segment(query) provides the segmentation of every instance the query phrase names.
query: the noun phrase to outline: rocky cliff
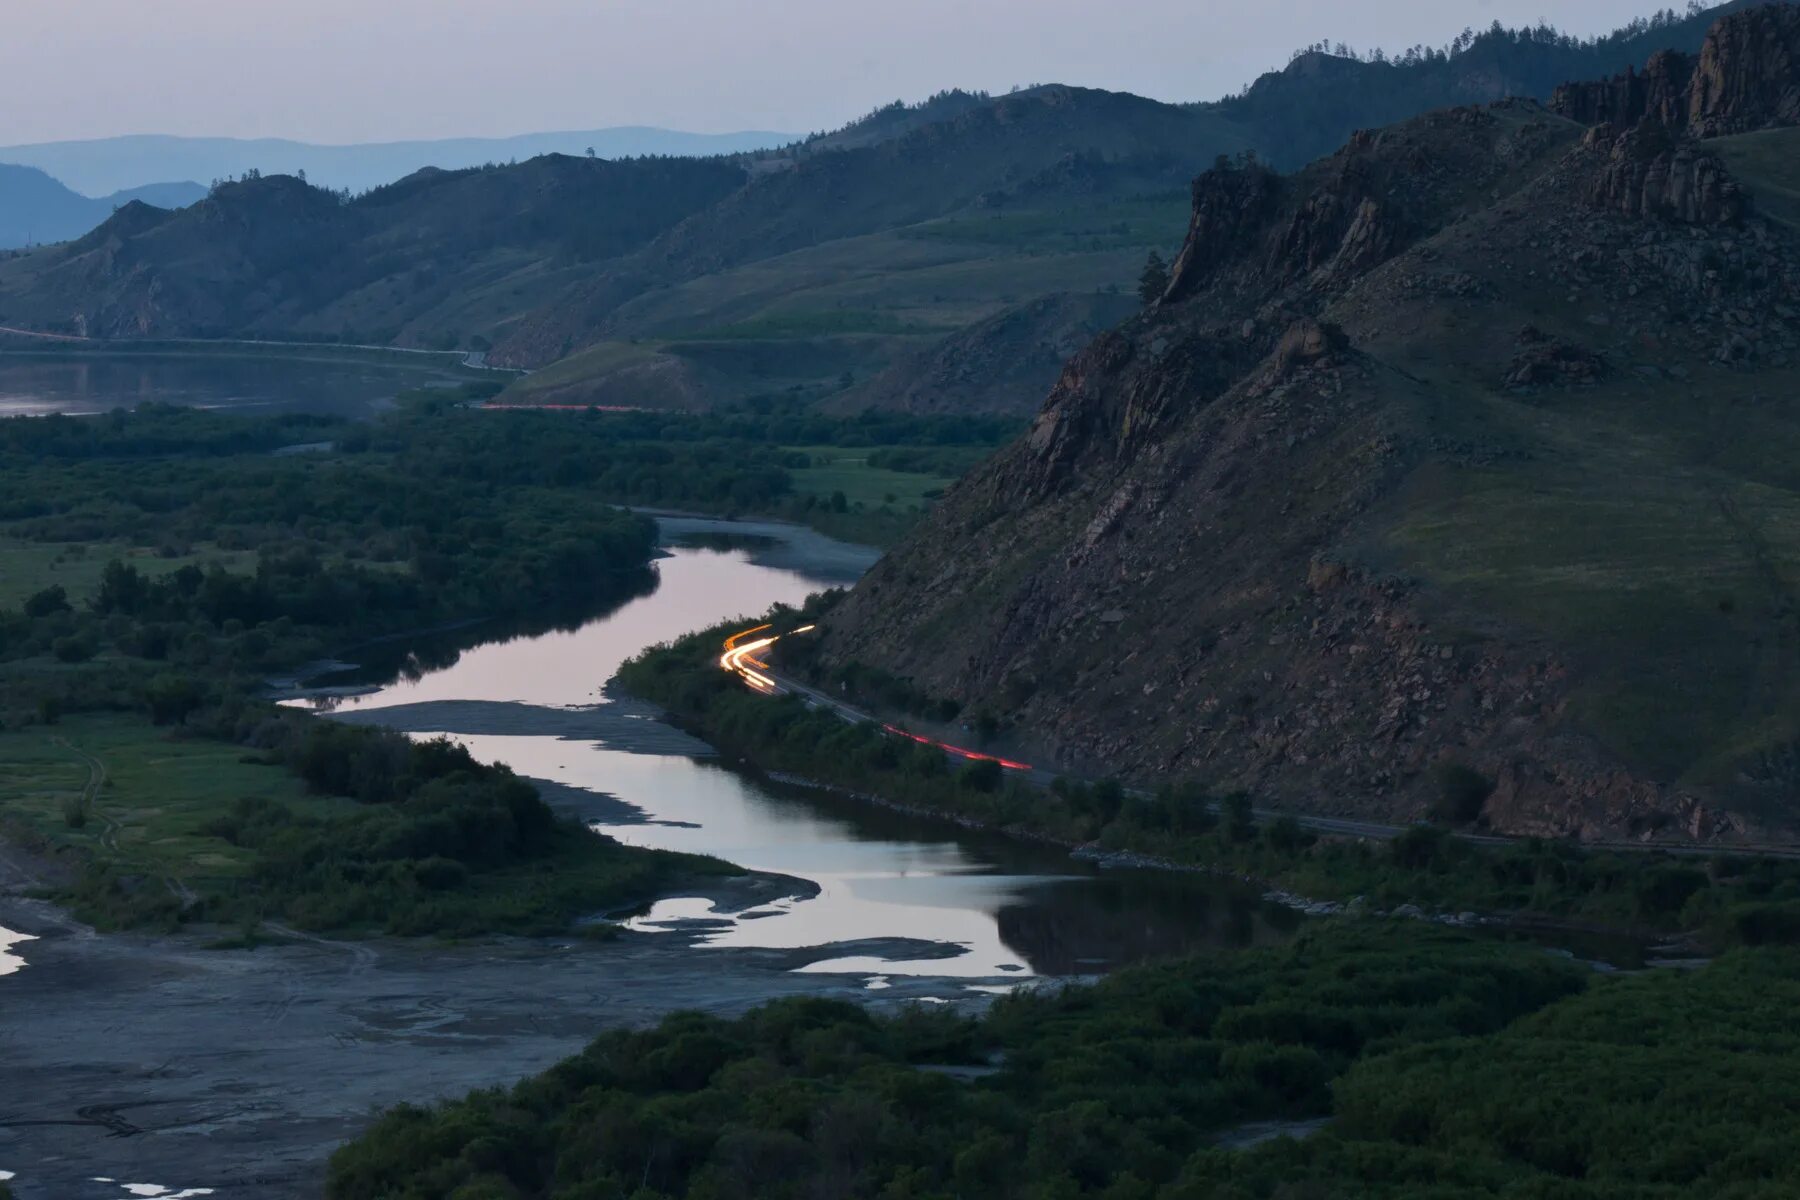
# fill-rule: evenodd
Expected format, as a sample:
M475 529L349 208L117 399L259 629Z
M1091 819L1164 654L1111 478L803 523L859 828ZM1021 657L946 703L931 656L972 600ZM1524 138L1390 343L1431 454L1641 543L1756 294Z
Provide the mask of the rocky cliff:
M823 663L873 662L1007 723L1014 743L1050 762L1147 779L1180 773L1307 809L1404 819L1430 806L1438 767L1467 765L1494 784L1481 819L1507 832L1732 839L1793 834L1800 817L1800 479L1794 360L1800 348L1800 258L1790 229L1760 219L1712 150L1687 138L1679 96L1758 97L1705 110L1769 125L1794 79L1778 54L1735 51L1793 25L1794 8L1728 17L1690 72L1676 59L1603 87L1565 89L1557 113L1523 102L1447 111L1355 137L1338 153L1290 177L1248 161L1224 163L1195 182L1191 230L1163 301L1071 359L1027 436L954 490L919 533L881 563L826 622Z
M1697 56L1667 50L1652 56L1641 73L1634 69L1607 81L1570 84L1557 89L1550 102L1551 110L1584 124L1632 126L1647 122L1706 137L1741 133L1800 121L1800 10L1789 4L1776 4L1735 13L1712 26Z

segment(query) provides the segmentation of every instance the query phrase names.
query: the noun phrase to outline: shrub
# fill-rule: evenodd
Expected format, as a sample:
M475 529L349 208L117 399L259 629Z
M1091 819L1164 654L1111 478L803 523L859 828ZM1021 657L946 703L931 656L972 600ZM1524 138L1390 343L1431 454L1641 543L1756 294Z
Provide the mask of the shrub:
M978 759L969 761L958 773L958 779L961 784L969 789L985 793L995 792L1003 779L1003 769L998 762L991 759Z
M1469 824L1479 819L1484 805L1495 789L1495 783L1474 769L1462 763L1447 763L1439 766L1436 772L1438 797L1433 807L1433 815L1438 819L1456 824Z

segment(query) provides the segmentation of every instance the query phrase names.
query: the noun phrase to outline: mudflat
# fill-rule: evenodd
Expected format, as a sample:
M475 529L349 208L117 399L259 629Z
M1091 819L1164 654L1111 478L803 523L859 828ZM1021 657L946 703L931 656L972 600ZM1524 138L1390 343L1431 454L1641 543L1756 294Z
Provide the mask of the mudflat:
M125 1183L278 1200L320 1196L327 1156L383 1107L459 1095L475 1088L509 1084L577 1051L603 1029L646 1024L680 1008L733 1014L772 999L802 993L869 1000L862 975L793 974L798 965L847 952L842 944L820 951L695 949L686 933L626 935L614 941L505 939L460 946L381 939L362 941L293 940L249 950L207 950L197 939L93 933L41 901L0 898L0 926L36 936L16 948L28 965L0 979L0 1055L7 1077L0 1101L0 1164L21 1200L69 1200L123 1196ZM878 996L882 1007L933 995L979 1004L964 982L897 977ZM751 876L732 884L721 908L749 908L782 893L787 881ZM920 946L858 943L855 953L916 958Z

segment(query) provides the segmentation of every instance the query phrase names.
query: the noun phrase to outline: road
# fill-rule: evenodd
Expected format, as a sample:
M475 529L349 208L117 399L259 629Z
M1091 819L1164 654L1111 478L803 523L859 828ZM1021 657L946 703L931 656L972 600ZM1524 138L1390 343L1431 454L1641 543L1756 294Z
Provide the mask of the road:
M492 366L486 361L487 351L444 351L376 344L356 344L329 342L303 342L257 339L146 338L147 348L171 345L204 347L223 346L240 346L319 350L360 350L458 359L457 364L465 368L519 375L529 374L525 369ZM59 334L0 325L0 333L60 343L68 343L113 348L131 349L134 341Z
M809 625L778 636L766 632L773 627L762 625L727 637L719 663L722 668L740 676L751 689L765 695L797 695L813 707L829 711L849 724L875 723L892 735L939 747L954 761L992 760L1045 789L1068 774L959 747L914 733L772 669L765 654L781 637L804 634L815 628ZM1397 837L1415 825L1384 823L1255 807L1252 814L1262 823L1290 817L1304 829L1323 835L1385 841ZM1740 853L1787 859L1800 859L1800 845L1713 846L1665 842L1580 841L1583 850L1639 853L1660 852L1687 857L1710 857L1723 853ZM1472 844L1498 847L1541 839L1452 831L1455 837ZM1217 814L1220 805L1209 806Z

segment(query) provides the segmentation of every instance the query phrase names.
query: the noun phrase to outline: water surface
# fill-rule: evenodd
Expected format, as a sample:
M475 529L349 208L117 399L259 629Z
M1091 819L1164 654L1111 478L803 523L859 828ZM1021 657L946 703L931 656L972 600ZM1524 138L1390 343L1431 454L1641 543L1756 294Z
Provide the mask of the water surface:
M813 591L850 582L873 560L874 552L829 541L810 531L768 522L750 525L669 517L660 519L668 556L659 561L657 590L577 628L478 644L445 666L441 655L405 663L375 690L329 702L352 719L386 718L413 733L449 733L483 760L505 762L527 776L617 797L624 807L594 827L632 845L714 855L746 867L810 880L819 892L780 900L744 914L720 914L699 898L670 898L633 917L634 929L695 934L704 946L787 948L842 945L844 950L804 969L867 974L875 987L889 975L926 975L985 981L1101 972L1128 961L1215 944L1238 945L1281 937L1293 923L1248 889L1197 874L1097 871L1058 848L1024 844L814 789L779 784L705 754L673 753L596 721L600 735L554 736L570 709L603 715L619 704L602 690L621 662L646 647L738 615L751 620L775 602L797 604ZM482 704L508 706L507 732L499 732ZM891 942L873 955L857 943Z
M377 360L364 362L322 351L318 356L279 357L261 354L119 354L57 355L0 352L0 417L57 413L68 415L93 414L152 402L249 413L300 412L351 417L371 416L402 391L431 384L456 382L459 377L429 358L415 364Z

